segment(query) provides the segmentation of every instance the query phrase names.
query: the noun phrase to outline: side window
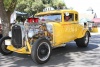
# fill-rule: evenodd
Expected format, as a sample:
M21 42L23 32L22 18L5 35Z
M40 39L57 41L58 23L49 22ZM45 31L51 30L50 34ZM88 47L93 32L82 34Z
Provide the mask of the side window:
M78 15L76 13L75 15L75 21L79 20L78 19Z
M69 15L67 17L65 13L64 15L64 20L65 22L70 21L74 21L74 14L73 13L69 13Z

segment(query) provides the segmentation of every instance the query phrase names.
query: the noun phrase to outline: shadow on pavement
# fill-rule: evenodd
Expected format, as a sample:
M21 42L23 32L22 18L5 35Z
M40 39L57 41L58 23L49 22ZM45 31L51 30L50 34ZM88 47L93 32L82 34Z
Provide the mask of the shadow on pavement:
M90 51L94 49L98 48L98 45L92 44L88 44L90 45L86 48L78 48L75 43L76 42L72 42L68 43L65 47L61 47L59 48L53 49L52 54L50 59L47 63L40 65L33 62L30 55L25 55L14 53L12 55L6 56L1 56L0 58L1 66L0 67L4 67L2 66L7 67L35 67L33 66L38 67L40 67L45 66L47 67L58 66L56 67L60 66L64 66L65 64L66 67L72 63L70 62L75 62L72 57L71 54L78 54L80 56L79 52L80 53L85 53L86 51Z

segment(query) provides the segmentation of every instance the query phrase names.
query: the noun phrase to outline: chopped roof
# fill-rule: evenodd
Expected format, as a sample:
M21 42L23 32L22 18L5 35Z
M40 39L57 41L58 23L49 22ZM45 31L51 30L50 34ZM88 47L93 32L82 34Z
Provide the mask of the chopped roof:
M55 10L43 12L41 12L34 15L41 15L53 13L59 13L66 12L70 12L79 13L77 11L73 10L69 10L65 9L67 10Z

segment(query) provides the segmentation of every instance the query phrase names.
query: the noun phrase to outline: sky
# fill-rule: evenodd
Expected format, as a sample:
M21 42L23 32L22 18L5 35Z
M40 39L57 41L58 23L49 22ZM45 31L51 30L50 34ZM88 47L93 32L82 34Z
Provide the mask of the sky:
M89 7L93 7L92 8L97 15L98 18L100 18L100 0L64 0L65 3L68 8L72 7L73 9L78 11L80 13L84 13Z

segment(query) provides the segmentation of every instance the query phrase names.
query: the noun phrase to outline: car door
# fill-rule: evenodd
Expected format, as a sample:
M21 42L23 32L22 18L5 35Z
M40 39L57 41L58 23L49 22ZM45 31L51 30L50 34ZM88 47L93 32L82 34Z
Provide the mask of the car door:
M74 14L73 13L69 13L68 17L69 15L71 18L71 20L68 20L67 15L65 15L66 11L64 14L64 20L62 26L63 24L64 32L64 42L68 42L72 40L73 40L74 36L75 38L74 34L75 30L74 32L74 22L73 24L74 20Z
M76 39L82 28L83 27L79 24L78 19L78 14L76 12L74 15L74 23L73 21L74 26L73 24L74 30L74 39Z

